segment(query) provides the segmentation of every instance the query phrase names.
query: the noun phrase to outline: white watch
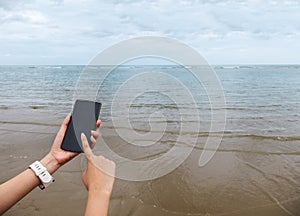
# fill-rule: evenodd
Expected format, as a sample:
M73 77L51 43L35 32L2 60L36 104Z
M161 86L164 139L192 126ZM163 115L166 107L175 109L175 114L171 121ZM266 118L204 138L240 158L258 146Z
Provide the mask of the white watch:
M39 161L36 161L30 165L29 168L34 171L35 175L40 179L41 183L39 184L39 188L42 190L46 188L48 186L53 182L56 180L50 175L50 174L47 170Z

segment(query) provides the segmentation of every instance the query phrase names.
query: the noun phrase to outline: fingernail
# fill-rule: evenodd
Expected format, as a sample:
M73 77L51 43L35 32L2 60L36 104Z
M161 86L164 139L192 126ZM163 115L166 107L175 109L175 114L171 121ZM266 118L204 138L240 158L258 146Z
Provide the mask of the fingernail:
M83 133L81 133L81 137L85 137L85 134Z

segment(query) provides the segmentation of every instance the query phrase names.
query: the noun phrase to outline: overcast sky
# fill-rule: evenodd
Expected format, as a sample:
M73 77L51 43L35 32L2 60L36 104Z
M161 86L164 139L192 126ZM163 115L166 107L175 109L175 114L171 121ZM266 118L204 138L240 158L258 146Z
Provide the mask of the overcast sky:
M198 50L210 64L300 64L300 1L292 0L281 1L277 0L200 0L196 1L180 0L176 1L166 0L147 1L131 0L31 0L24 1L17 0L0 0L0 64L23 64L27 65L42 64L87 64L98 53L105 48L117 42L137 36L147 36L151 35L171 37L180 40Z

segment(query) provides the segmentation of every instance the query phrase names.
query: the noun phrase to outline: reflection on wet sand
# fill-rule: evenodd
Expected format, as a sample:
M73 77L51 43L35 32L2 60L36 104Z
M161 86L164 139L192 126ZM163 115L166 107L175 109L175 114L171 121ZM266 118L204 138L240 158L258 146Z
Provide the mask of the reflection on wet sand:
M111 215L118 215L119 212L124 212L124 215L297 215L298 209L298 203L300 202L299 187L300 183L299 178L300 174L296 164L300 153L297 149L298 141L291 141L279 142L259 140L246 138L242 139L238 138L225 138L222 143L219 150L211 161L204 167L199 167L198 162L201 151L201 147L195 148L190 156L183 164L170 174L155 180L137 183L118 180L116 183L112 198L111 209ZM234 146L234 150L230 150ZM228 145L229 150L226 150Z

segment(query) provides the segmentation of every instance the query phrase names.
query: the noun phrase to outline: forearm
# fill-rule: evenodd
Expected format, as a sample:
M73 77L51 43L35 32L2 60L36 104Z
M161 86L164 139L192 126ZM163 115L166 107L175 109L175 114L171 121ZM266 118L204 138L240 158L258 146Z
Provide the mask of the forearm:
M88 200L87 200L85 216L106 216L108 213L109 203L110 197L110 193L105 191L91 190L88 194Z
M32 190L36 187L37 187L39 183L39 179L35 176L34 172L28 169L23 172L17 176L6 182L0 185L0 195L1 199L0 206L0 215L2 214L16 203Z
M27 169L15 177L4 183L0 185L0 215L2 214L15 204L24 197L35 188L39 185L40 181L39 179L32 170L28 169ZM50 174L54 173L58 168L59 167L55 160L54 161L52 157L51 159L51 155L46 155L40 162L46 167Z

